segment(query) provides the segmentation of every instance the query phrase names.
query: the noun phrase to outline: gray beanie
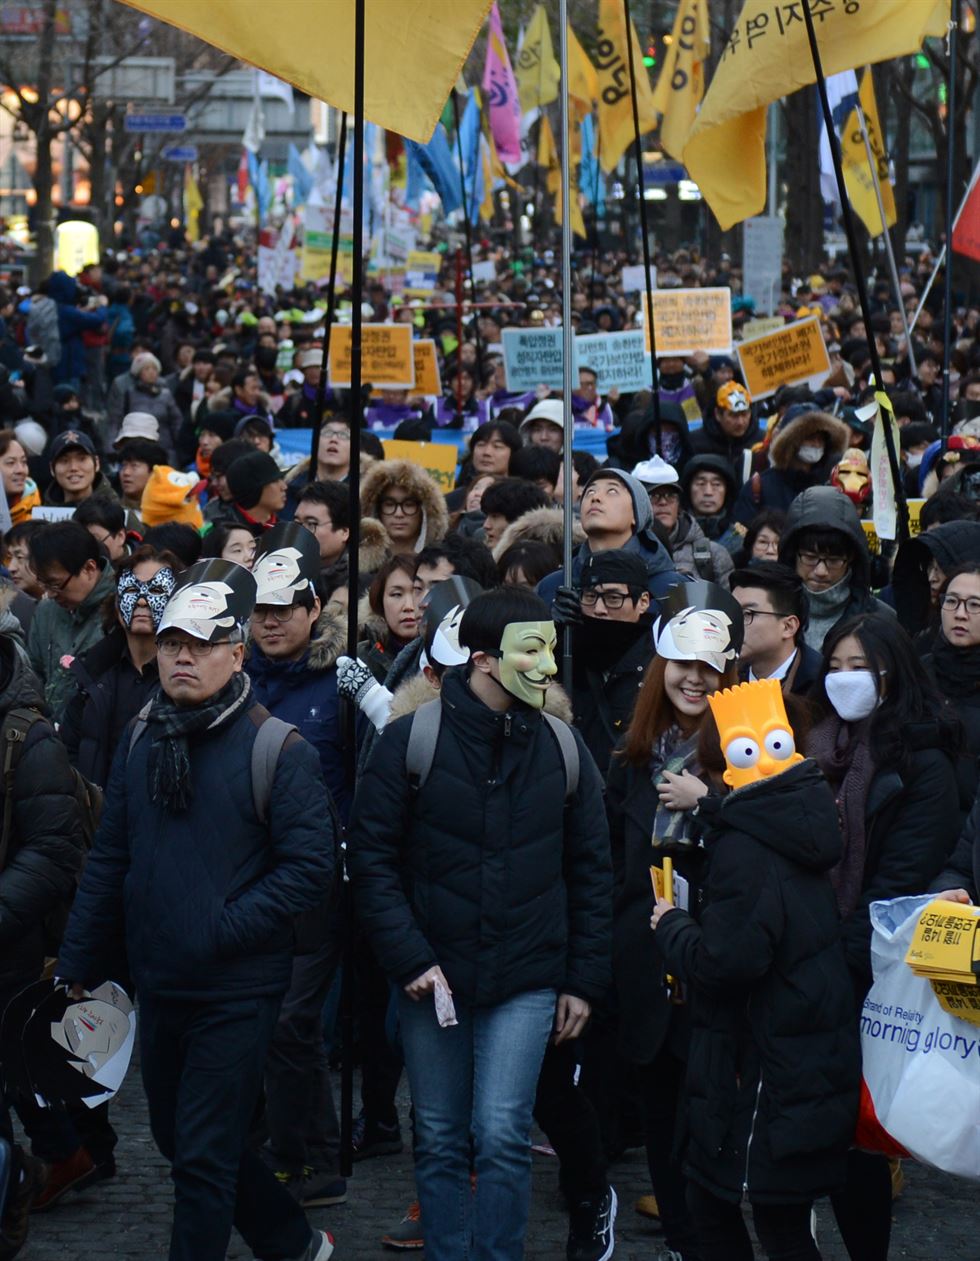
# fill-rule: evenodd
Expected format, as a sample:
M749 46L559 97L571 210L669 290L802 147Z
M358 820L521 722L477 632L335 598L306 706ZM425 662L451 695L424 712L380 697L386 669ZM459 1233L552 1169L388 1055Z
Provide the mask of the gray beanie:
M583 489L583 493L593 481L613 477L621 481L630 493L633 503L633 513L635 522L634 533L640 535L647 533L652 521L652 508L647 488L635 477L621 469L608 466L603 466L590 476Z

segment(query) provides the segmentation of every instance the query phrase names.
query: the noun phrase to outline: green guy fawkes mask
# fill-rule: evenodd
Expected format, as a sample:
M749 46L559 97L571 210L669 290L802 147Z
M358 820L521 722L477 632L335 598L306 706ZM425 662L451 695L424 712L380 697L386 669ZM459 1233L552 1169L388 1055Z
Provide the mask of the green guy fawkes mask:
M551 680L557 673L555 654L557 639L554 623L550 621L512 622L505 627L501 640L499 655L500 667L500 683L509 693L533 708L540 709L544 706L546 692Z

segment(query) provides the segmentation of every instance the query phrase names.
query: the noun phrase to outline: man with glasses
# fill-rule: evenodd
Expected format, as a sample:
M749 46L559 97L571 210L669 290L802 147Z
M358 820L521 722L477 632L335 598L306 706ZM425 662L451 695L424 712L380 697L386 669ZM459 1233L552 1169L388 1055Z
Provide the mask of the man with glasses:
M317 585L322 599L329 600L334 591L347 586L348 576L347 546L350 534L350 513L348 488L340 483L327 481L307 483L301 490L294 520L314 535L319 553L319 574Z
M744 640L739 659L742 680L777 679L784 693L806 696L821 673L821 655L805 643L804 635L810 603L801 577L787 566L773 562L757 561L747 568L736 570L730 578L730 590L743 610Z
M675 570L686 577L700 578L726 586L728 575L734 567L732 557L725 547L708 539L694 516L682 507L682 494L680 481L675 469L657 457L636 468L633 473L648 486L654 519L667 533L669 547ZM659 475L656 484L647 483L641 470L652 465L659 465Z
M837 624L861 613L881 613L894 617L894 610L875 598L870 591L870 558L865 535L855 508L847 496L831 486L812 486L798 495L789 508L786 525L780 541L779 561L795 570L806 588L809 599L809 621L804 631L805 642L817 651L821 651L825 637Z
M45 698L55 722L59 721L76 689L74 678L68 668L72 660L104 637L101 604L115 589L113 571L103 549L87 528L73 519L49 524L32 535L29 543L31 567L47 598L40 600L34 611L28 637L28 651L32 665L43 685Z
M262 800L253 783L256 744L268 719L243 669L245 624L255 604L256 583L249 571L231 562L213 559L196 563L181 576L164 610L157 635L161 691L147 704L120 743L108 784L100 828L80 885L59 956L59 974L74 994L117 973L122 932L139 1003L140 1060L154 1140L171 1166L175 1195L170 1261L225 1261L233 1223L254 1255L300 1261L327 1261L334 1249L330 1235L310 1228L302 1209L247 1142L279 1012L292 975L296 915L321 904L334 883L334 841L331 811L315 750L294 731L280 744Z

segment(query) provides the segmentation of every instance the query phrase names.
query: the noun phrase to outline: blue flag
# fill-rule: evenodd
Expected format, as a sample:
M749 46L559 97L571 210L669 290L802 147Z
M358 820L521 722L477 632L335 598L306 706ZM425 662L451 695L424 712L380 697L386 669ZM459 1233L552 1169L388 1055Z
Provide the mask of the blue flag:
M442 201L445 213L449 214L462 205L459 171L452 157L447 136L443 124L437 124L431 140L426 146L405 138L405 146L409 158L414 159L429 178Z
M593 116L590 112L583 118L581 124L581 147L582 153L579 171L579 190L600 215L604 211L605 193L605 184L596 152L596 130Z
M304 204L308 198L313 186L313 177L307 169L295 144L289 143L287 170L293 181L294 195L294 204L298 206Z

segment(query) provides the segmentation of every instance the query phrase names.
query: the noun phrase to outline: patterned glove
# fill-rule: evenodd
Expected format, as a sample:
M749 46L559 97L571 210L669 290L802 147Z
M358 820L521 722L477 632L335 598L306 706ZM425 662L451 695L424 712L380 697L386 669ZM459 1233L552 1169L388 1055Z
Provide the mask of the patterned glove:
M579 594L574 588L561 586L556 589L552 607L553 620L559 625L576 625L581 624L582 620L581 604Z
M392 693L375 680L369 668L360 661L342 655L337 661L337 685L338 693L358 706L379 732L383 730L390 712Z

